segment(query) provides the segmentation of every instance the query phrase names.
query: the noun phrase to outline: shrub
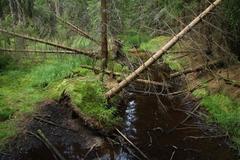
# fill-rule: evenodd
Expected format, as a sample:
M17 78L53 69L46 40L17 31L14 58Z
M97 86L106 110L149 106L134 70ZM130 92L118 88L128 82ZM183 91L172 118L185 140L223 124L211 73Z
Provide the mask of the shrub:
M2 52L0 55L0 71L4 70L11 62L12 61L12 57L8 55L2 55Z

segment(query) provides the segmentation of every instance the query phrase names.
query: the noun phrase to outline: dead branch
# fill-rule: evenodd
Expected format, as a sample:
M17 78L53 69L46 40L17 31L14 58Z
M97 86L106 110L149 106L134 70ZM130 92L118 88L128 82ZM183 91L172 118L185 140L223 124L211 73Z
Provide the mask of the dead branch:
M149 159L140 149L127 138L123 133L116 128L115 129L127 142L135 149L146 159L149 160Z
M29 40L41 43L55 47L70 51L74 52L76 54L81 54L87 56L91 58L99 58L99 56L94 52L90 52L77 49L72 48L65 46L55 43L40 39L32 37L26 35L20 34L5 30L0 28L0 32L16 37L18 37Z
M77 54L71 51L65 51L59 50L61 51L55 50L22 50L8 49L0 48L0 51L7 52L12 52L27 53L49 53L64 54Z
M60 160L66 160L57 149L47 138L41 130L39 130L41 129L37 130L37 132L41 138L44 142L46 145L47 143L48 148L49 146L51 150L57 155Z
M202 65L200 65L192 69L192 68L187 69L183 71L177 72L170 75L170 78L175 78L179 76L184 75L195 72L198 72L205 69L207 67L211 68L212 67L220 63L222 63L222 60L218 60L214 61L210 63Z
M92 147L88 150L83 159L86 159L89 154L94 148L96 145L95 143L93 146L92 144Z
M50 125L64 129L69 130L75 132L77 132L77 130L75 130L62 126L55 123L51 121L43 119L43 118L38 117L34 117L34 119L39 121L42 122L43 122Z
M99 45L100 45L100 42L99 42L92 37L86 32L81 29L73 24L67 21L56 15L57 19L66 24L74 31L75 31L81 35L82 36L94 42Z
M176 96L187 92L187 90L174 92L170 93L165 93L167 94L155 92L146 91L136 90L126 90L129 92L138 93L147 95L151 95L166 96Z
M144 71L150 66L154 63L160 58L161 58L164 53L165 53L170 49L181 39L182 39L185 34L186 34L195 26L211 11L218 5L220 4L222 0L217 0L213 3L204 11L197 17L188 25L180 32L176 35L165 45L155 54L151 57L142 65L128 76L116 86L114 87L105 94L105 97L109 99L116 95L119 92L132 81L135 79Z
M55 146L52 145L52 144L46 137L41 130L37 130L38 134L32 133L34 132L27 131L26 133L33 136L43 143L50 151L53 155L56 160L60 159L61 160L65 160L65 159L55 147Z
M171 85L159 82L147 80L141 79L136 79L135 82L136 82L149 85L162 86L167 87L171 87ZM124 75L120 73L114 72L108 70L104 70L105 74L110 75L108 76L120 77L124 77ZM92 70L97 73L101 73L103 71L98 68L95 68L90 66L84 65L80 65L80 67L87 69Z
M191 114L190 114L182 121L173 128L168 131L167 132L167 133L171 133L176 130L179 126L185 123L188 119L192 117L193 114L194 116L194 112L195 112L199 109L200 105L201 104L197 104L197 105L191 112Z
M228 134L224 134L226 135L222 135L208 136L198 136L200 137L194 136L188 136L184 138L184 140L189 139L210 139L219 138L228 137Z

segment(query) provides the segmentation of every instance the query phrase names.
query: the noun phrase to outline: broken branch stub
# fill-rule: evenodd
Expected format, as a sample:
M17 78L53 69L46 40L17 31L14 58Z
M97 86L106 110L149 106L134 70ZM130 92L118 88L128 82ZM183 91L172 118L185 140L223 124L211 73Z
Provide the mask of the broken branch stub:
M126 86L132 81L137 78L139 74L140 74L144 71L155 62L160 58L161 58L164 53L165 53L171 48L187 33L195 26L211 11L218 5L220 4L222 0L217 0L213 3L205 10L198 16L188 25L180 32L176 35L165 45L151 57L142 65L128 76L116 86L114 87L105 94L105 97L109 99L116 95L118 93Z

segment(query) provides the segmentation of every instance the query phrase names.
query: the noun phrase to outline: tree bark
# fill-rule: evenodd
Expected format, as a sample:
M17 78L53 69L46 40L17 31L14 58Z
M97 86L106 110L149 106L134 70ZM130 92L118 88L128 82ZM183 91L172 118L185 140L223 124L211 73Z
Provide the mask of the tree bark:
M102 19L101 24L101 53L103 60L102 64L102 68L103 72L107 67L108 61L108 49L107 32L108 17L107 14L107 0L101 0L101 15Z
M164 53L165 53L171 48L181 39L182 39L185 34L186 34L195 26L211 11L218 5L220 4L222 0L217 0L212 4L204 11L197 17L188 25L180 32L175 36L165 45L155 54L151 57L142 65L122 81L115 87L108 91L105 95L105 97L109 99L116 95L119 92L132 81L137 78L139 74L140 74L144 71L150 66L154 63L160 58L161 58Z

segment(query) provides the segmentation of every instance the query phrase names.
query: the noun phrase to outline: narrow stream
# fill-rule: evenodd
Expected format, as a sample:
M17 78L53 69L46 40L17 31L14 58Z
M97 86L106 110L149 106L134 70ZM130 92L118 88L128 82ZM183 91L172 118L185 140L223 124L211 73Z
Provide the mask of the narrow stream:
M232 160L237 159L234 155L233 151L225 144L226 138L206 138L205 131L206 127L195 127L201 125L198 119L190 119L186 122L187 126L179 126L177 129L170 133L166 133L179 124L182 120L186 119L187 114L179 110L186 110L190 111L190 109L195 107L196 102L192 101L184 101L179 98L175 98L172 100L168 100L165 98L160 99L163 104L159 103L157 96L151 96L135 95L135 97L129 101L126 107L124 118L124 127L121 131L148 156L152 160ZM120 152L116 159L122 160L129 159L137 159L132 156L124 152ZM166 113L163 114L163 107L168 108ZM198 139L192 138L190 137L199 137Z

